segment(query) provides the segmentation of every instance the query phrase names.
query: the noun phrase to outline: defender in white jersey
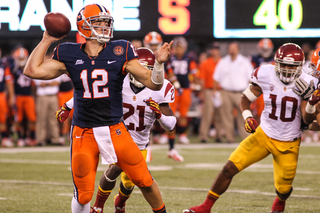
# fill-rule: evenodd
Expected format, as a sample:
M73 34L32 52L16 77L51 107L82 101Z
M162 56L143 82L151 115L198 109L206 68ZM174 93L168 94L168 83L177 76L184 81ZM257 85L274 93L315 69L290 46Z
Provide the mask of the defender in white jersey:
M246 132L253 133L243 140L237 148L232 154L213 184L204 203L198 206L191 207L183 212L196 213L210 213L213 205L218 198L226 191L235 175L249 166L259 161L272 154L273 158L274 172L274 182L277 196L273 203L271 213L279 213L284 211L286 199L289 197L292 191L292 183L296 173L300 142L301 129L300 129L302 114L307 124L311 123L314 115L306 113L304 109L307 103L306 98L311 95L314 90L312 87L296 87L294 81L299 78L303 79L307 82L311 82L311 86L317 83L317 79L313 78L308 75L302 74L302 66L304 62L304 54L302 50L298 45L292 43L288 43L281 46L277 51L275 55L275 65L264 65L256 69L252 74L251 79L251 83L243 93L240 104L245 123ZM257 123L250 110L250 104L263 94L265 106L261 116L261 122L258 128Z
M151 90L138 81L129 73L125 78L123 82L122 98L123 102L123 119L129 131L131 136L140 149L144 159L146 159L147 151L147 147L149 143L150 133L152 127L156 119L166 131L171 131L174 129L176 124L176 119L169 105L171 103L175 100L175 90L172 84L168 80L164 79L162 88L158 91ZM102 212L104 204L112 189L114 188L116 179L121 173L121 179L119 193L114 197L115 212L120 213L125 212L125 203L133 191L134 185L128 176L117 166L108 169L101 178L96 200L96 201L90 212ZM136 51L139 57L138 59L140 63L152 71L155 61L154 53L150 49L144 48L140 48ZM73 108L73 97L56 113L57 120L62 123L69 114L69 110ZM169 150L169 152L174 153L176 157L183 161L183 157L174 149ZM105 193L100 192L101 188L108 189Z

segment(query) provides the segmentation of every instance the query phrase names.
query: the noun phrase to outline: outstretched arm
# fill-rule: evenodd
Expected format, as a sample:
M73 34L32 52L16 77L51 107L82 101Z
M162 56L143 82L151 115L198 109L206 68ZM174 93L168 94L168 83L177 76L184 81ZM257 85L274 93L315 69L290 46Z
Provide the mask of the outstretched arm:
M169 59L173 42L172 40L168 45L168 43L164 43L162 47L156 52L156 62L155 62L153 71L151 71L144 67L136 60L132 60L125 64L125 70L133 75L135 79L143 84L149 88L153 90L160 90L162 87L163 82L164 78L164 62L165 62Z
M47 51L51 44L52 43L61 39L63 38L57 38L50 36L46 30L43 34L43 38L37 46L32 52L29 57L23 72L24 74L25 75L31 78L38 79L44 79L44 80L56 78L57 77L64 73L67 73L66 67L63 63L53 59L43 60L45 59L45 55Z

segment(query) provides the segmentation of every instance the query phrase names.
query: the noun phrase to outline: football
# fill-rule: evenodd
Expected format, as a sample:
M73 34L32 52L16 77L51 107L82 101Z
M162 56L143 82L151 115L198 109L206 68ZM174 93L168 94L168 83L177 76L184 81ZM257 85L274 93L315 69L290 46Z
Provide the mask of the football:
M69 20L64 14L56 12L51 12L47 14L46 14L44 18L44 24L47 31L51 36L58 38L68 34L70 32L71 28L71 24Z

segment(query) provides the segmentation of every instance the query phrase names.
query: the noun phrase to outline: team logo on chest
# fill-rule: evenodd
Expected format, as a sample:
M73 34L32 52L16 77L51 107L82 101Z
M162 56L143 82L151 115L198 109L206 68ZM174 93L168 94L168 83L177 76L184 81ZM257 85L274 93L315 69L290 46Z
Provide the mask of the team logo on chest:
M273 85L269 85L270 92L271 90L272 92L275 88L275 86Z
M288 91L287 90L286 86L285 88L284 86L284 92Z
M113 53L118 56L119 56L124 54L124 50L122 46L116 46L115 48L114 46Z
M136 96L134 94L133 99L133 101L136 101Z

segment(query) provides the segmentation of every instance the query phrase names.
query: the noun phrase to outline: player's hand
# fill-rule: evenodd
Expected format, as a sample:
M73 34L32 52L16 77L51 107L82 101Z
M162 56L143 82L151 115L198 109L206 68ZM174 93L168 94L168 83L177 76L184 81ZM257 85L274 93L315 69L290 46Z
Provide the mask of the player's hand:
M66 106L66 104L64 104L61 108L56 111L55 116L58 122L60 123L64 123L65 121L69 116L71 109Z
M154 112L156 119L160 119L162 115L160 108L158 103L156 102L151 98L146 100L145 99L146 104L151 107L149 108Z
M249 133L254 133L258 125L257 121L252 117L248 117L245 121L245 130Z
M320 101L320 92L319 87L318 89L314 91L308 101L311 106L312 104L312 106L316 104Z
M166 62L170 57L171 50L173 42L172 40L169 44L166 41L156 52L156 54L155 52L157 62L161 64L162 63Z
M306 100L311 97L311 96L315 89L314 86L314 82L315 81L311 80L309 85L304 79L300 78L294 81L295 84L298 89L293 88L293 90L296 94L300 96L305 100Z

